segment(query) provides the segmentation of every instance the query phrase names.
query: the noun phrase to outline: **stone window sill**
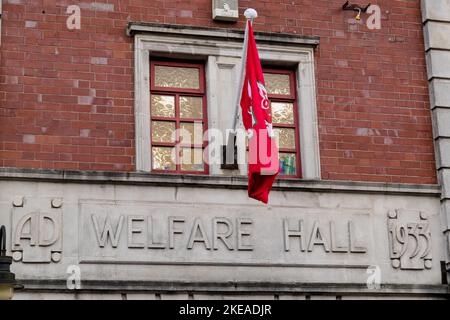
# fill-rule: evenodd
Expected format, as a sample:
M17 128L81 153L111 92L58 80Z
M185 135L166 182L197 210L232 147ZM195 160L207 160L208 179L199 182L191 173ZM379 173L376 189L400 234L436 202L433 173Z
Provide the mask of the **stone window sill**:
M32 181L41 182L66 183L117 184L173 187L195 187L212 188L235 189L247 189L247 178L242 176L196 175L168 174L159 174L135 172L130 172L126 173L120 172L80 171L67 171L39 169L0 168L0 180ZM436 185L403 184L393 183L360 182L346 181L312 180L298 179L282 179L275 182L273 186L273 190L286 191L336 192L348 192L394 194L433 196L439 197L441 193L440 186Z

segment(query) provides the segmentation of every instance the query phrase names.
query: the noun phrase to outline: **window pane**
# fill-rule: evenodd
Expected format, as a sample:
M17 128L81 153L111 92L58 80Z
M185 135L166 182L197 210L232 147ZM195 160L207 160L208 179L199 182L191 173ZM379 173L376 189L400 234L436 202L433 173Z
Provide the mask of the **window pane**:
M280 162L280 175L296 175L296 154L288 153L281 153L279 154Z
M172 151L175 152L174 149L176 148L166 147L153 147L152 150L152 159L153 169L158 170L175 170L176 168L174 160L172 158Z
M276 135L279 139L279 148L294 149L295 149L295 129L285 128L274 128L274 131Z
M155 142L175 142L175 122L165 121L152 121L151 127L152 129L152 141Z
M155 95L151 95L151 115L153 116L168 117L175 117L175 100L173 96Z
M203 156L203 149L199 148L192 149L190 148L183 148L182 151L181 169L184 171L204 171Z
M199 69L195 68L189 68L166 66L161 66L155 65L155 86L160 87L182 88L187 89L200 89L200 84Z
M180 141L184 143L197 144L202 144L203 142L203 124L198 122L194 122L196 123L181 123L180 126L181 131L180 132Z
M202 98L200 97L180 97L180 117L183 118L202 118L203 114L202 107Z
M272 117L272 122L275 124L294 124L294 114L293 103L273 102L271 103Z
M269 94L286 95L290 95L291 93L290 82L290 76L287 74L276 74L266 73L265 75L264 73L264 78L266 85L267 90Z

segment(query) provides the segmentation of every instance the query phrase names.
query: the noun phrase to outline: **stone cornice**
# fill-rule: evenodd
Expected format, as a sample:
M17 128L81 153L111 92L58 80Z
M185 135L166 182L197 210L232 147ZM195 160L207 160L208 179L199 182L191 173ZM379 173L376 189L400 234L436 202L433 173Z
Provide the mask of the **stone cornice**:
M157 34L169 34L172 36L176 35L183 37L207 38L208 40L217 39L239 42L244 41L244 30L232 29L214 28L182 25L170 24L163 24L139 22L129 22L126 30L127 36L132 36L136 34L148 33ZM285 33L255 32L255 39L259 42L267 42L288 45L317 46L321 39L317 36L307 36Z
M133 172L126 173L120 172L78 171L67 171L40 169L32 169L0 168L0 180L45 182L62 183L118 184L139 185L169 186L218 188L229 189L247 189L247 178L242 176L196 175L162 174L157 174ZM438 185L403 184L391 183L362 182L342 181L315 180L278 180L274 183L273 190L290 191L337 192L348 192L394 194L429 196L440 196L441 190Z

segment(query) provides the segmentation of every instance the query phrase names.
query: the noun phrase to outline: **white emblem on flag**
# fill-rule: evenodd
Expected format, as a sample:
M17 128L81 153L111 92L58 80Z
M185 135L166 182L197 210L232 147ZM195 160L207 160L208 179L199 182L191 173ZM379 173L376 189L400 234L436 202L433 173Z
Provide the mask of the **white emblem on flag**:
M261 104L261 108L265 110L269 109L270 105L270 100L269 102L267 91L264 85L259 81L257 81L257 83L260 95L262 99Z

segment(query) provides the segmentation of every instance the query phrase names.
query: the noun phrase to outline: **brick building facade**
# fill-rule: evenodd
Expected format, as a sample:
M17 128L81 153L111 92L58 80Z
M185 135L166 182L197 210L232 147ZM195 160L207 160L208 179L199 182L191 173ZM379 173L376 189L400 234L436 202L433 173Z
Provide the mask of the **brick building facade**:
M448 223L450 182L447 171L450 152L448 147L450 56L450 2L446 0L378 0L376 4L381 8L381 29L370 30L366 24L369 13L355 20L356 12L342 10L343 1L314 0L253 1L239 0L239 19L235 22L213 21L211 0L122 0L82 1L52 0L2 0L0 66L0 222L10 228L9 248L16 262L13 267L27 289L17 297L124 297L159 298L181 296L197 298L230 296L286 298L343 297L445 297L448 293L447 277L449 249ZM280 125L280 134L285 134L286 156L296 159L291 178L277 180L268 208L246 198L245 164L234 170L221 169L220 164L185 168L173 165L164 156L170 145L164 136L167 126L198 122L223 132L231 126L245 22L242 12L250 6L260 14L253 24L266 76L274 79L272 103L292 116ZM74 293L66 288L67 269L77 265L81 273L81 288ZM183 103L195 109L194 100L204 102L199 116L183 116ZM80 9L80 28L68 29L68 19L78 12L67 9L74 4ZM174 110L172 116L157 114L158 98ZM381 287L366 286L370 272L380 276ZM189 84L192 69L199 84ZM218 236L225 229L229 242Z

